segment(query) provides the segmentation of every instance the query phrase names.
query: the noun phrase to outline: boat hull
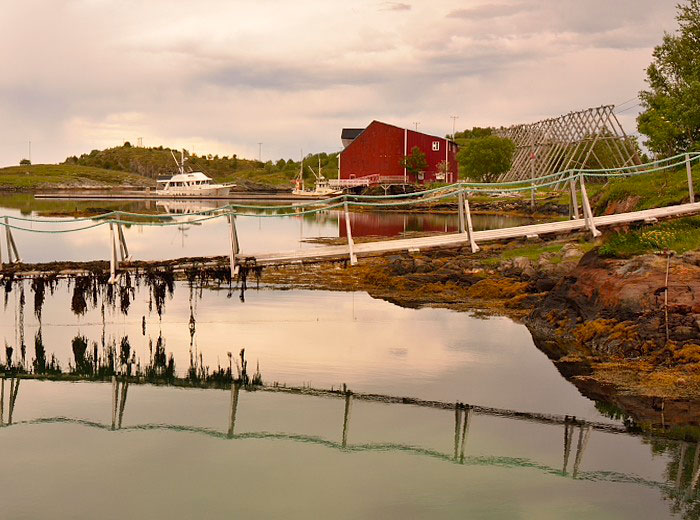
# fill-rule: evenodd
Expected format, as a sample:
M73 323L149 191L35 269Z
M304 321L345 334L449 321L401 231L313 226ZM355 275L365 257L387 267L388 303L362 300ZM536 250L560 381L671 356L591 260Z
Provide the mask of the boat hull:
M155 192L157 196L169 198L176 197L225 197L229 195L232 187L226 186L212 186L210 187L201 187L193 188L183 187L163 189Z

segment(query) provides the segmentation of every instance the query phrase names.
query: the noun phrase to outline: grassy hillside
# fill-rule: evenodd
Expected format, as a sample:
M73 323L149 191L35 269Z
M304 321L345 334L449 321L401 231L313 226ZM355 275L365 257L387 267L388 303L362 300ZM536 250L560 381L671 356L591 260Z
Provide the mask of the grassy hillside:
M37 165L0 168L0 189L29 189L50 188L70 186L111 186L128 185L133 186L154 185L153 181L142 176L129 172L70 164L62 164L60 165Z
M596 214L601 214L610 206L615 203L623 203L628 211L667 206L689 202L689 193L686 168L683 167L675 171L658 172L631 177L614 179L603 185L590 183L587 184L593 189L589 190ZM700 164L696 164L693 170L693 182L696 201L700 199Z
M228 156L209 155L203 156L186 153L188 157L186 165L197 171L202 171L219 182L233 182L249 187L288 189L292 187L291 181L297 176L300 166L298 161L280 159L276 162L269 161L265 163L259 161L240 158L236 155ZM134 147L126 145L99 151L95 150L79 157L69 157L64 164L70 164L131 172L153 179L175 173L177 167L171 153L171 149L162 147L150 148ZM323 153L316 155L308 155L304 160L304 176L307 181L312 181L313 175L306 165L317 168L320 155L322 168L328 175L335 176L337 172L337 158L333 155ZM179 161L181 152L172 149Z

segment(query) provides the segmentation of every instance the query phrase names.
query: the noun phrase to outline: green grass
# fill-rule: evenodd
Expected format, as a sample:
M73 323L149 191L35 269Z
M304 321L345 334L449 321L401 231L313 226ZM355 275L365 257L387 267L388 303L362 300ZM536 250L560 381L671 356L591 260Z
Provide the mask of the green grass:
M689 217L682 219L644 226L624 233L615 233L606 237L604 244L600 247L599 252L603 257L627 258L637 255L668 250L681 254L685 252L700 249L700 217Z
M250 182L270 187L282 189L293 189L293 180L298 174L298 170L293 170L267 171L263 169L258 169L252 168L228 173L215 175L214 177L217 182L228 182L241 183ZM308 178L304 180L308 186L313 187L314 181Z
M498 257L485 259L484 263L488 265L497 265L504 261L511 260L518 257L524 257L534 262L538 261L541 256L546 253L552 253L557 256L564 246L564 243L552 244L542 244L532 243L524 246L501 251ZM585 253L595 246L591 243L586 242L577 244L580 249ZM561 262L561 257L555 257L551 259L551 263L557 263Z
M49 188L59 186L79 186L87 184L111 186L126 185L149 185L153 183L140 175L122 171L118 171L86 166L61 164L62 165L37 165L0 168L0 189L26 189Z
M611 203L623 201L631 197L639 197L639 201L633 209L640 210L685 203L689 201L687 174L685 167L675 171L644 174L632 177L612 179L607 185L599 186L589 182L587 186L596 214L602 214ZM700 198L700 165L696 165L693 170L694 191Z

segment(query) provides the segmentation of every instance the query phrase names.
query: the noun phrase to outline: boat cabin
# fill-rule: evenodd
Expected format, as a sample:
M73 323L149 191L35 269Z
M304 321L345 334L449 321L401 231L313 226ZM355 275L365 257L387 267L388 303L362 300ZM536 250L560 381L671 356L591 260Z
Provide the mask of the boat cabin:
M162 185L162 189L190 187L207 186L212 185L212 179L201 172L192 172L188 173L177 174L168 179L159 179L157 182Z

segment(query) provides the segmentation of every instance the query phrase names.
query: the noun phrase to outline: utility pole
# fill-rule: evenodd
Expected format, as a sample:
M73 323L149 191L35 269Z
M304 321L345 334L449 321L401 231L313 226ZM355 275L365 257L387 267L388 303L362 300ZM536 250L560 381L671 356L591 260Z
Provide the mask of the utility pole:
M452 115L454 116L450 116L453 121L453 125L452 138L454 141L456 130L456 120L457 118L458 120L459 116Z
M28 146L28 159L31 165L31 139L29 139Z
M415 122L413 123L415 126L415 130L418 131L418 127L420 123L421 122Z
M531 147L530 162L530 166L531 188L532 186L531 193L531 202L530 200L531 207L534 211L535 203L535 190L534 186L535 170L535 161L536 155L532 146Z
M259 162L262 162L262 142L258 142L259 148Z

